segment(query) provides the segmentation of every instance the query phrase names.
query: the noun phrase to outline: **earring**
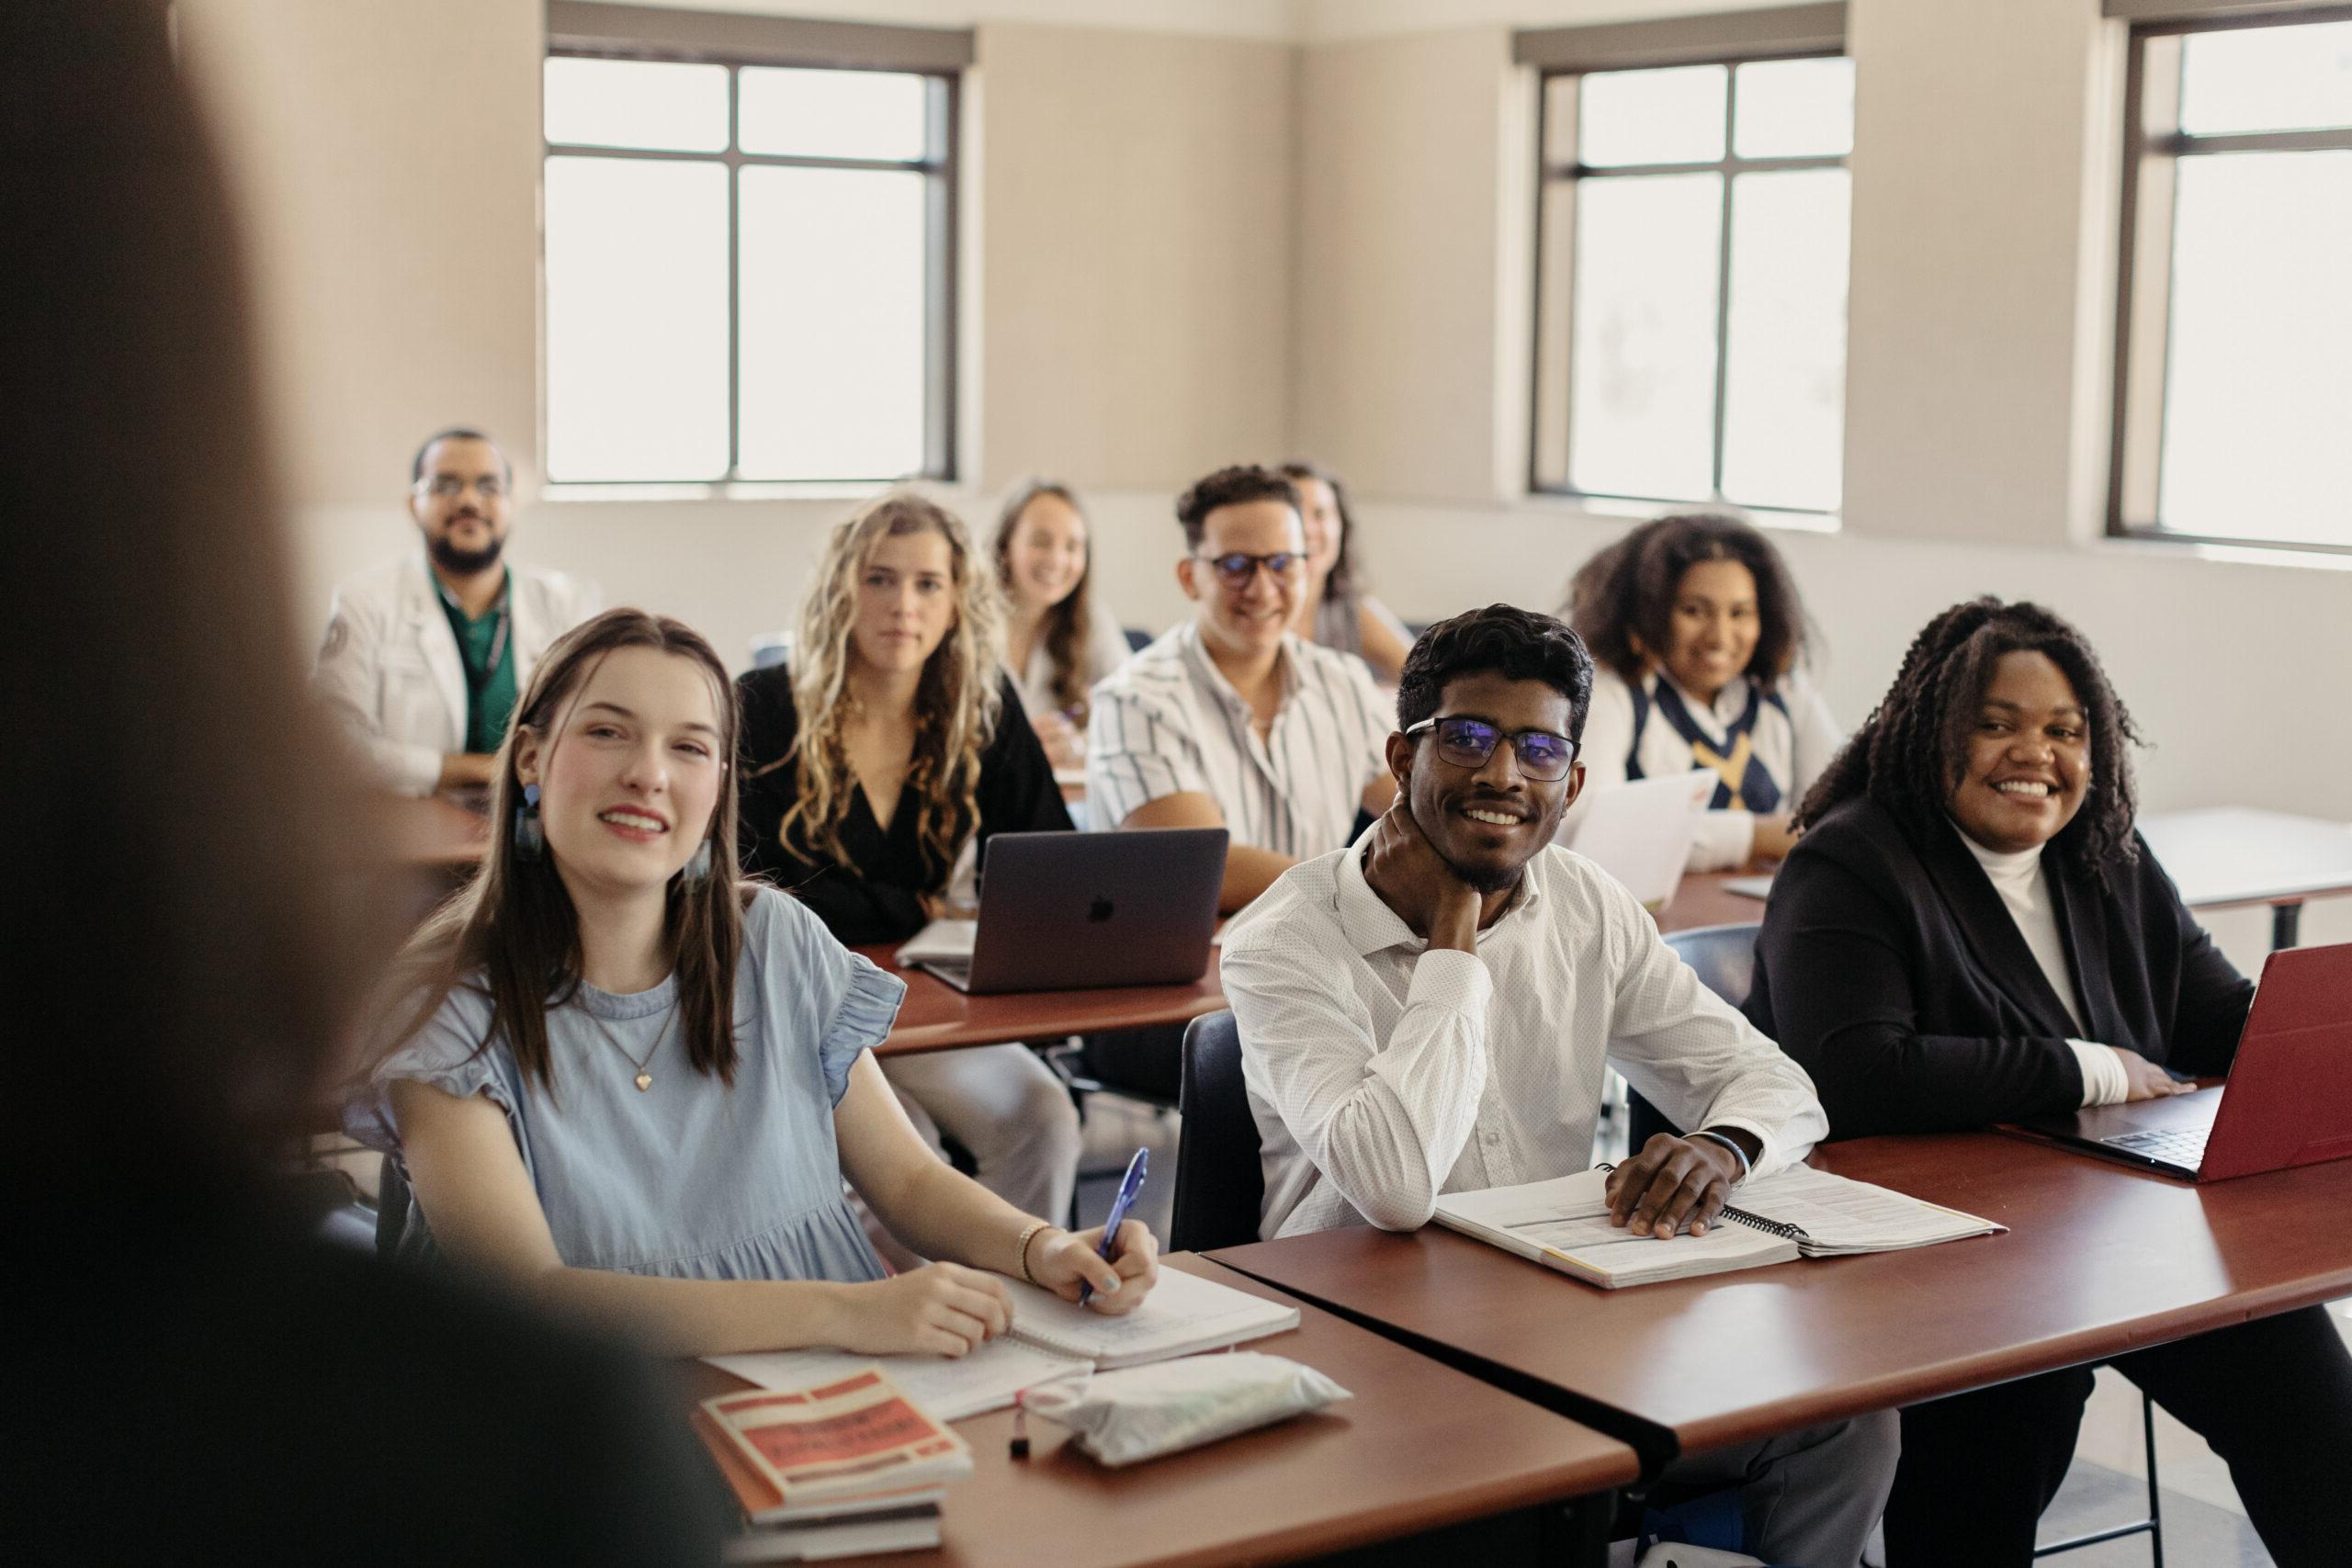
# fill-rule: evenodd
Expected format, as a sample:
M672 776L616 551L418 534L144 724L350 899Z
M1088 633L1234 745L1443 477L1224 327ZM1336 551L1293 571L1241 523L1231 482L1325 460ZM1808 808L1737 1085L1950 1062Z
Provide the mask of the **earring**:
M512 834L515 859L523 861L538 861L545 854L545 838L538 809L540 788L537 784L526 784L522 790L525 804L514 810Z
M709 878L713 866L712 840L706 838L681 871L682 885L687 886L698 886Z

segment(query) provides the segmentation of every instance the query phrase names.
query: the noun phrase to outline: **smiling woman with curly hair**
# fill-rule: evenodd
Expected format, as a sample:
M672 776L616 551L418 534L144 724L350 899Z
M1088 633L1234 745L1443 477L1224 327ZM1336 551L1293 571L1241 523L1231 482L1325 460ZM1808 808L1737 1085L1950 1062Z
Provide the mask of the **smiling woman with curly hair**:
M1982 597L1942 612L1915 639L1889 692L1797 808L1802 835L1775 880L1758 941L1748 1016L1814 1077L1834 1136L1953 1131L2186 1091L2171 1074L2227 1074L2254 991L2199 927L2135 829L2131 752L2139 732L2082 632L2042 607ZM2317 1306L2117 1358L2112 1363L2226 1459L2248 1515L2279 1565L2340 1562L2352 1521L2342 1457L2352 1452L2352 1356ZM2065 1473L2093 1375L2087 1367L2024 1379L1905 1411L1900 1467L1885 1519L1889 1567L2025 1568L2037 1520Z

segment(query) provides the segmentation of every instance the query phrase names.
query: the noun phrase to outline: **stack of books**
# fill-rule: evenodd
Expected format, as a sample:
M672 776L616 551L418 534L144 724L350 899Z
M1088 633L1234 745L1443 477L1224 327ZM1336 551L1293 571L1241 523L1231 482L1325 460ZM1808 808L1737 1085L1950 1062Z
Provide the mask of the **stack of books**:
M941 1503L947 1486L971 1475L971 1453L964 1439L911 1401L878 1367L869 1365L838 1380L794 1390L752 1389L705 1400L693 1421L742 1507L747 1528L725 1551L726 1561L739 1562L808 1561L939 1546Z

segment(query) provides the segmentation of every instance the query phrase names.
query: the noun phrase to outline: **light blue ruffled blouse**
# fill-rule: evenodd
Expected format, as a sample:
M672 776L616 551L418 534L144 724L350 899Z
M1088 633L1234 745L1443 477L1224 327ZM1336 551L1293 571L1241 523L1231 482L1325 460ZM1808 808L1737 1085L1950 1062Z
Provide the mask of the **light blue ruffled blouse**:
M417 1034L382 1062L345 1113L353 1138L400 1158L400 1134L386 1087L394 1079L415 1079L463 1097L484 1094L504 1112L564 1263L577 1267L690 1279L876 1280L887 1273L846 1201L831 1115L858 1054L886 1038L906 987L841 945L803 906L778 891L763 888L746 910L735 1008L739 1055L733 1089L694 1069L685 1055L674 975L649 991L620 996L588 986L546 1015L554 1088L526 1082L503 1034L478 1052L490 1022L490 998L477 987L460 985ZM431 1258L434 1248L424 1217L413 1199L401 1254ZM636 1089L637 1058L653 1079L648 1092Z

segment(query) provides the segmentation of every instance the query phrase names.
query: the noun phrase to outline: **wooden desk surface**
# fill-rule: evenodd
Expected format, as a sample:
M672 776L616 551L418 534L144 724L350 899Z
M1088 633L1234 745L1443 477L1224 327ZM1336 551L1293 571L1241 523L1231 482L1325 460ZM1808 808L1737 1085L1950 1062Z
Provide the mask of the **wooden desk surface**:
M899 968L896 961L897 943L861 946L854 950L905 982L909 989L888 1039L875 1050L879 1056L967 1046L1053 1039L1069 1035L1182 1022L1225 1007L1215 950L1204 976L1192 984L969 996L919 969Z
M1637 1466L1632 1449L1307 1306L1298 1330L1252 1344L1321 1370L1356 1396L1330 1410L1124 1470L1108 1470L1067 1446L1062 1427L1032 1417L1033 1457L1023 1462L1007 1458L1011 1412L975 1416L956 1425L974 1449L975 1476L947 1493L943 1550L864 1560L911 1568L1023 1567L1047 1562L1060 1568L1103 1568L1294 1560L1601 1491L1634 1480ZM1284 1297L1196 1257L1177 1255L1162 1262L1265 1297ZM697 1399L741 1385L729 1374L692 1362L687 1376Z
M486 818L443 795L417 798L384 795L370 803L376 819L371 831L356 836L356 841L384 855L393 866L447 867L479 864L488 848L489 831Z
M1745 872L1686 874L1657 919L1660 931L1667 933L1725 924L1748 924L1761 921L1766 903L1726 890L1724 884Z
M1554 1406L1626 1438L1649 1457L1707 1448L2086 1361L2352 1293L2352 1160L2197 1187L1992 1133L1852 1141L1823 1151L1825 1167L2008 1224L2008 1233L1912 1251L1796 1263L1608 1292L1435 1226L1405 1236L1358 1228L1219 1250L1216 1259L1462 1363L1472 1356L1551 1392Z

